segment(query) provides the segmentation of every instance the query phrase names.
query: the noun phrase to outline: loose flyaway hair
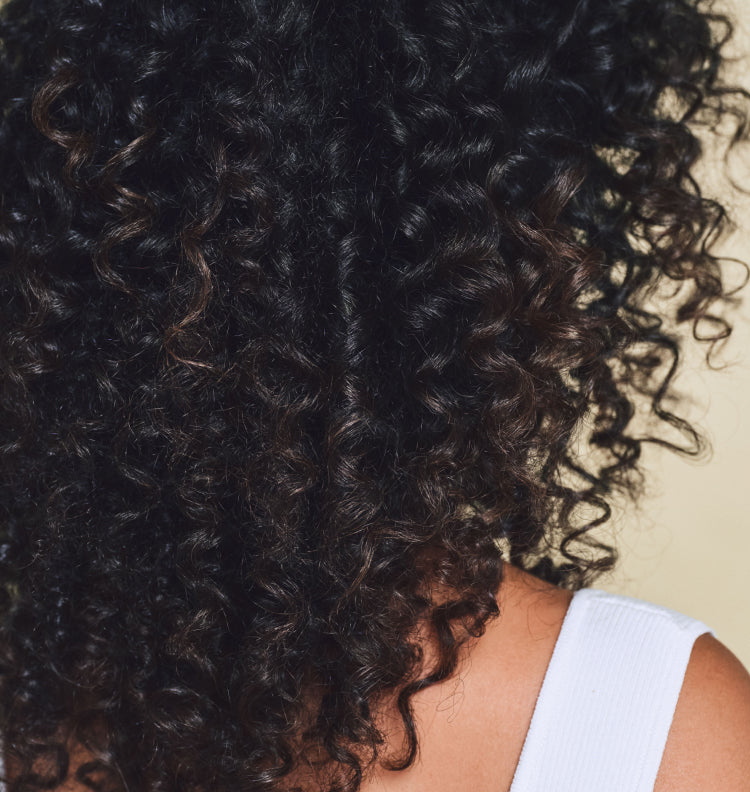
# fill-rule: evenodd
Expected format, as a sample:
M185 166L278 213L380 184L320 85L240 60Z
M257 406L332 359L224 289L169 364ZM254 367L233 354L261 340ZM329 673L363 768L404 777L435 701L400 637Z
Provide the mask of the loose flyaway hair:
M703 194L693 171L711 138L731 149L746 137L746 93L723 76L731 20L696 0L362 0L6 0L0 11L0 728L13 778L8 792L52 789L68 775L89 789L137 792L237 792L290 789L355 792L373 761L398 770L415 762L419 746L410 703L414 693L455 673L459 649L504 608L498 590L506 561L571 590L587 585L616 562L616 550L601 532L618 495L636 500L646 481L639 463L644 442L699 455L707 442L683 416L670 386L685 340L718 343L732 328L715 306L736 301L714 244L731 225L724 204ZM406 740L397 751L386 750L377 707L390 699L398 706ZM639 404L652 415L646 435L635 427ZM672 281L672 293L657 310L647 301ZM419 634L434 642L436 661L426 662Z

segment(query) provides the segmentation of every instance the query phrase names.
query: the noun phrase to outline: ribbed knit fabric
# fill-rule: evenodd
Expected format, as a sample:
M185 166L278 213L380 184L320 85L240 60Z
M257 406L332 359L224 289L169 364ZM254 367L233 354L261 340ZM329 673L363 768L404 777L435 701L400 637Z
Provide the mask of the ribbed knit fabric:
M570 603L540 691L510 792L652 792L694 640L701 634L713 631L702 622L670 609L641 600L590 588L576 591ZM0 773L4 776L3 757L0 749ZM6 792L4 784L0 781L0 792Z
M574 592L543 682L510 792L652 792L693 645L698 635L714 632L703 623L681 613L648 602L591 588Z

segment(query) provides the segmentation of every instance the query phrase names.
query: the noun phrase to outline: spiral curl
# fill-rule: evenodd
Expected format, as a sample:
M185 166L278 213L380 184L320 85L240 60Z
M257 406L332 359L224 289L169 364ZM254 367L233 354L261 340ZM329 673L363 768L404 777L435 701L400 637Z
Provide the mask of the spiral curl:
M706 438L665 405L683 342L645 302L659 282L675 281L674 316L712 349L732 331L713 304L734 301L713 246L731 224L724 205L703 195L692 171L704 151L700 136L731 120L730 148L746 138L746 91L724 81L722 50L732 33L731 19L694 0L534 0L344 3L256 0L123 0L8 0L0 10L0 494L0 721L7 751L20 769L8 792L49 789L73 774L84 788L152 792L297 789L299 767L309 767L325 792L356 792L368 767L378 760L395 769L411 766L419 749L410 700L416 692L455 673L459 649L501 612L497 594L506 560L560 586L580 589L616 563L617 551L595 531L608 521L614 496L642 494L642 444L655 442L687 456L704 452ZM402 755L385 756L375 703L395 694L407 738ZM685 436L687 444L632 433L637 402L645 399L652 414ZM431 631L439 659L427 669L415 633L421 624ZM588 420L585 459L574 443ZM88 760L75 766L73 746L84 746Z

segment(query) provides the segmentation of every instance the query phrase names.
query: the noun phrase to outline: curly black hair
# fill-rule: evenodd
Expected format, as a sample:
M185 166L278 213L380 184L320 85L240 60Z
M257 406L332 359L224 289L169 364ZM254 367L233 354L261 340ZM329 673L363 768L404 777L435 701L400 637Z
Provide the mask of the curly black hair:
M459 649L500 613L499 587L507 561L563 588L583 588L616 563L617 551L600 533L619 494L637 500L644 487L641 445L656 442L683 454L700 454L708 440L666 404L685 337L666 325L667 309L711 350L732 328L711 306L737 303L714 245L732 224L726 206L702 192L694 173L709 138L725 140L725 154L747 137L746 93L724 74L732 18L697 0L387 0L330 3L323 0L7 0L0 15L0 731L17 773L8 792L50 789L71 775L90 789L214 792L298 788L300 767L311 767L321 789L355 792L375 761L395 770L414 763L418 746L411 702L414 693L455 673ZM374 715L385 695L395 696L408 740L401 754L388 756ZM687 441L633 432L638 403ZM415 631L427 624L438 651L428 668ZM647 304L658 284L676 285L662 313ZM72 747L84 746L89 760L74 768Z

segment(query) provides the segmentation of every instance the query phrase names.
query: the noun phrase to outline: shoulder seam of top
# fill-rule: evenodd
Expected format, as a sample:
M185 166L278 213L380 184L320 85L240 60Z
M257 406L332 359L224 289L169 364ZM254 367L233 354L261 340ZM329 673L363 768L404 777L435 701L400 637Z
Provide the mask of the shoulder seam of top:
M699 619L666 606L625 595L617 594L600 589L587 588L578 590L587 592L601 603L641 611L662 617L681 629L686 630L692 629L692 623L697 622L703 625L704 623Z

